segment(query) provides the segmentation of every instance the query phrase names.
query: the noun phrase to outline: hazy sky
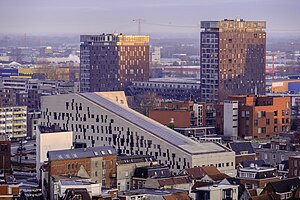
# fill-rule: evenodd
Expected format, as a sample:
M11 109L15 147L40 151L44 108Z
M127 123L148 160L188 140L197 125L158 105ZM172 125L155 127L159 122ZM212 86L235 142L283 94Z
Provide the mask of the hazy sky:
M137 24L131 20L141 18L146 21L142 24L142 33L169 32L198 32L197 25L202 20L218 20L226 18L234 18L238 17L248 20L267 20L267 31L274 32L284 31L294 34L300 34L300 0L180 0L105 0L107 1L99 0L0 0L0 32L5 33L11 32L24 33L84 33L137 32ZM196 26L194 27L172 27L173 25Z

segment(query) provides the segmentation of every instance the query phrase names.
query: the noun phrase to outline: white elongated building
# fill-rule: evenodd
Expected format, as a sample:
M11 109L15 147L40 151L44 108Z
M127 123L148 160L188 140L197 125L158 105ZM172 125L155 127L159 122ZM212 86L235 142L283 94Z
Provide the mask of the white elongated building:
M119 154L136 155L151 155L155 157L160 164L168 165L172 171L177 172L183 169L198 166L202 166L213 165L218 167L220 171L231 175L235 175L235 153L222 145L215 143L199 143L129 108L127 104L125 96L123 92L113 92L108 99L108 94L97 93L67 94L42 97L42 117L41 122L43 126L48 126L57 125L63 129L73 131L73 139L77 142L85 142L89 146L103 146L107 145L112 146L117 150Z

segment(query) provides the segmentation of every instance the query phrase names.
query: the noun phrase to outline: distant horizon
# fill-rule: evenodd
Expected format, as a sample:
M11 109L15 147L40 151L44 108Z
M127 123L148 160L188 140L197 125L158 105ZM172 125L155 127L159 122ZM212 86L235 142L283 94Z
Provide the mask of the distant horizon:
M141 19L141 27L142 33L148 34L167 33L181 33L186 34L199 32L199 26L200 21L209 20L216 20L241 18L247 21L267 21L267 27L266 31L272 35L282 35L283 32L290 35L300 34L300 11L300 0L231 0L188 0L184 2L177 0L152 0L148 1L132 0L123 1L119 0L112 2L97 0L81 1L83 0L53 0L49 1L31 0L15 0L3 1L0 2L0 22L1 26L0 33L16 33L41 34L46 33L50 34L63 33L67 34L74 33L82 33L86 34L95 33L111 33L115 32L132 33L136 33L138 29L138 19Z

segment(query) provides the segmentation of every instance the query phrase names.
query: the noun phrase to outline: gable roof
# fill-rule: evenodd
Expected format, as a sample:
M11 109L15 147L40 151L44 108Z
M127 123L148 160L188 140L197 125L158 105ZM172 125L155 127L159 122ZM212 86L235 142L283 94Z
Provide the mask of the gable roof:
M221 173L217 168L218 167L212 166L206 166L202 167L202 170L208 175L222 174Z
M189 168L185 169L186 174L188 175L193 179L200 179L205 176L205 172L203 171L202 167L195 167L193 168Z
M246 154L251 154L255 153L254 149L251 143L252 142L233 142L228 144L229 148L235 152L237 156L238 155L241 155L241 152L245 151L249 152Z
M291 178L285 179L278 181L269 182L269 183L274 190L274 192L281 193L289 192L290 191L294 188L299 188L300 186L300 181L299 177L295 177L297 178Z
M188 193L183 193L183 192L181 193L176 193L168 195L165 195L163 196L164 200L190 200L193 198L189 197Z
M174 177L164 178L158 179L158 182L160 187L169 186L181 184L188 184L193 182L187 177L189 176L176 176Z
M266 164L264 160L244 160L246 161L242 161L241 164L244 168L249 167L250 167L251 164L257 165L258 167L262 167Z

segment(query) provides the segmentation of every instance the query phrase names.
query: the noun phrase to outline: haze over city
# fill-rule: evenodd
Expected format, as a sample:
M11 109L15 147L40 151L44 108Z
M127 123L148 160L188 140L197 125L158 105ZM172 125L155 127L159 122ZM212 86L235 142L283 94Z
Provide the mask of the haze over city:
M0 199L13 200L242 200L300 199L300 0L117 0L113 1L93 0L0 0Z
M0 1L0 15L1 33L93 33L112 32L137 33L137 24L132 21L139 18L146 20L142 22L142 32L147 34L152 33L170 32L175 33L192 33L199 32L199 22L202 20L216 20L224 18L233 19L239 17L246 20L263 20L267 21L267 31L269 35L278 34L276 35L285 34L292 35L299 34L300 30L300 24L298 20L300 16L299 10L300 4L299 0L225 0L212 0L208 1L202 0L189 0L185 1L171 0L166 0L162 1L158 0L145 1L133 0L123 1L119 0L115 1L89 0L90 1L72 0L57 0L47 1L29 0L25 1L21 0Z

